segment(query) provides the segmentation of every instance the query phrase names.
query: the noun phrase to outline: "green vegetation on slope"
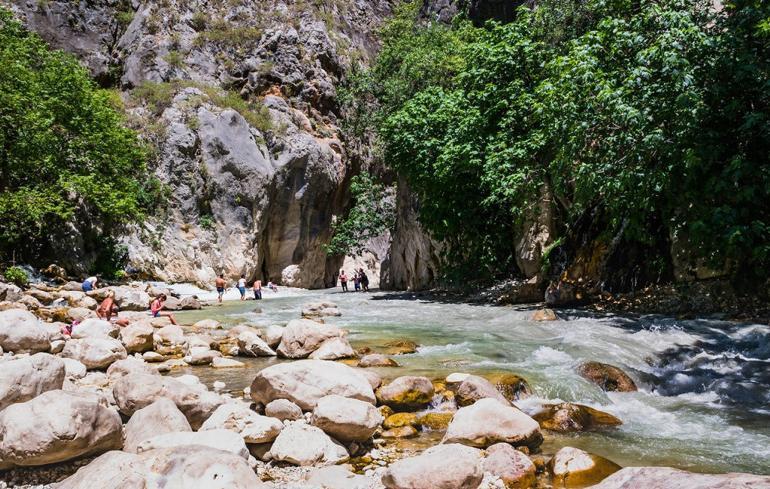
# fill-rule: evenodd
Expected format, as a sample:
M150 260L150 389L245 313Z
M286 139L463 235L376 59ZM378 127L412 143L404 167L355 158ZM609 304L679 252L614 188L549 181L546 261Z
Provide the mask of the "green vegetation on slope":
M139 218L154 202L160 185L149 173L145 165L146 152L134 132L124 127L122 117L114 108L110 93L97 89L84 68L72 57L59 51L50 50L38 36L25 30L6 9L0 9L0 158L0 257L33 260L42 257L50 247L75 248L74 244L51 242L65 235L64 229L73 223L85 241L93 240L92 245L105 244L104 251L115 252L108 237L115 227ZM112 263L110 258L96 259L101 262Z
M522 8L516 21L506 25L491 23L480 29L460 18L451 26L421 23L416 16L419 1L405 5L383 31L383 49L374 67L354 80L351 113L359 114L357 129L376 128L386 161L405 178L420 197L420 220L447 245L449 262L466 269L481 267L491 275L506 276L514 272L514 242L524 220L534 212L545 195L556 214L557 236L568 236L588 220L601 221L603 240L658 249L674 235L694 256L717 268L729 263L736 277L760 276L770 265L770 6L766 2L737 0L718 14L696 0L666 0L640 3L628 0L591 0L582 4L557 0L544 0L534 11ZM668 259L639 264L643 267L666 268Z

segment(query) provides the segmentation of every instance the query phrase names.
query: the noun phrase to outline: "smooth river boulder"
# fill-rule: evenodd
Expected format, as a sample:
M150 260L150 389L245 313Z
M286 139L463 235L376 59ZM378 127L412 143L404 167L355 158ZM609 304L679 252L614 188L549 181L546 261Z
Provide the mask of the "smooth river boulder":
M48 351L50 348L50 333L44 328L39 320L31 313L22 309L8 309L10 310L0 311L0 347L6 352L11 351L15 353L32 353Z
M346 358L351 358L356 356L356 354L346 338L339 337L329 339L323 342L319 348L310 354L309 358L320 360L334 360Z
M303 318L314 318L327 317L342 316L336 304L329 302L315 302L306 304L302 308L301 314Z
M228 452L201 445L185 446L152 450L138 455L115 451L104 454L79 470L73 475L58 485L56 489L86 489L109 488L131 489L170 488L241 489L265 489L272 487L263 483L243 458Z
M132 373L119 379L113 386L113 395L120 412L128 416L162 398L167 398L173 401L188 420L193 429L198 429L202 424L224 401L219 395L209 391L203 386L199 384L191 385L172 377L136 373Z
M246 443L268 443L273 441L284 427L280 419L267 416L263 416L251 410L247 404L239 402L229 402L218 407L210 417L204 422L199 431L226 429L239 434Z
M120 335L120 339L124 345L128 353L141 353L149 351L153 349L153 341L154 329L150 323L140 321L121 328Z
M116 411L105 406L101 397L92 394L59 390L45 392L29 401L10 405L0 413L0 459L2 463L23 466L34 466L60 462L86 455L121 448L123 443L121 418Z
M165 398L160 398L151 404L135 412L125 426L125 435L124 450L135 454L140 443L156 436L174 432L190 432L192 428L184 415L172 400Z
M72 328L71 338L75 339L90 338L117 338L120 328L120 327L115 324L105 320L91 318L93 319L87 319L76 325Z
M375 396L369 383L365 377L349 366L336 362L316 360L302 360L274 365L261 370L256 376L250 388L250 395L255 402L265 405L276 399L286 399L292 401L305 411L310 411L314 409L319 399L328 395L336 394L342 396L360 400L374 404Z
M487 398L480 400L469 406L461 408L457 411L448 427L442 443L459 443L475 447L484 448L500 442L507 443L516 446L525 446L535 450L543 441L539 425L535 420L518 409L509 405L505 405L496 400Z
M163 355L181 355L186 352L187 340L181 327L176 325L167 325L154 332L153 337L153 347L156 352Z
M381 367L397 367L400 365L390 357L383 354L373 353L365 355L361 358L357 366L360 368Z
M622 421L616 417L610 414L584 405L571 403L561 403L557 404L550 404L542 406L541 410L531 416L540 424L541 428L564 433L569 432L579 432L604 427L621 425Z
M74 359L85 365L89 370L100 369L105 369L116 361L128 358L127 353L121 342L113 338L88 337L81 339L72 339L67 341L61 353L62 357Z
M296 420L302 417L303 415L302 409L294 403L285 399L277 399L268 403L265 407L264 411L266 416L277 418L282 421L287 420Z
M597 485L591 486L591 489L710 489L761 489L770 488L770 476L739 473L713 474L700 474L667 467L627 467L609 476Z
M337 337L344 337L343 331L336 327L319 323L308 319L291 320L284 329L281 342L277 348L277 352L279 356L292 359L299 359L306 358L323 344L326 340Z
M142 453L157 449L180 447L186 447L194 445L205 446L219 450L229 452L242 458L247 461L250 454L241 436L237 433L223 429L217 429L195 432L172 432L158 435L143 441L138 444L137 449L137 453Z
M238 335L237 340L238 347L240 354L247 356L258 357L263 357L276 356L277 354L256 332L250 331L243 331Z
M483 469L485 473L489 473L501 479L507 488L526 489L535 485L536 479L536 467L529 457L520 451L515 449L511 445L504 443L499 443L486 448L486 456L483 462Z
M312 423L337 440L345 442L356 441L360 442L368 440L383 421L383 417L375 406L370 403L335 395L324 396L319 400L312 414Z
M113 381L114 381L124 376L134 373L140 373L154 375L159 375L157 368L147 363L143 360L135 357L129 357L123 360L119 360L110 365L105 374Z
M468 406L481 399L488 398L495 399L504 404L509 404L508 400L497 389L491 382L479 376L469 375L458 385L455 392L456 396L456 401L459 406Z
M435 391L432 382L427 377L413 376L402 376L379 388L376 393L377 399L380 403L388 406L395 410L417 410L424 407L432 401Z
M331 438L319 428L295 421L284 428L274 442L270 450L270 455L273 460L289 463L300 466L316 466L335 465L346 461L350 458L347 450L338 442Z
M46 353L38 353L31 356L7 361L0 363L0 411L14 403L23 402L33 399L44 392L61 389L63 384L66 373L65 363L61 359Z
M573 447L564 447L557 452L547 464L555 486L561 488L583 488L599 482L622 468L618 465L603 457L589 453Z
M389 489L477 489L483 478L482 464L482 451L467 446L455 444L433 446L420 455L400 460L390 465L382 477L382 483Z

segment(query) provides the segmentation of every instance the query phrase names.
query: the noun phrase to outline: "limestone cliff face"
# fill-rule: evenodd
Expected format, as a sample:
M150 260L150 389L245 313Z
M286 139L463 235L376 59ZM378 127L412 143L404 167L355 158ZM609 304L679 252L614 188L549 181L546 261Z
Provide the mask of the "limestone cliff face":
M332 285L342 260L326 256L321 246L329 240L332 220L345 212L348 182L360 162L346 151L337 91L354 61L368 63L376 48L374 32L392 9L391 0L339 0L319 2L304 0L164 0L149 2L110 0L75 2L68 0L13 0L9 6L32 28L53 45L78 55L102 85L118 87L131 123L157 146L156 174L169 190L169 203L159 216L125 233L131 266L144 274L170 281L210 282L220 271L232 277L243 274L296 286L314 288Z

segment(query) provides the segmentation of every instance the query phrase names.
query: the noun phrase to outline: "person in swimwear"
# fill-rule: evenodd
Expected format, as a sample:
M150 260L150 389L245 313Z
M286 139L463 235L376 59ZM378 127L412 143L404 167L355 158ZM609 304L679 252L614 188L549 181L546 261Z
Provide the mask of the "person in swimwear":
M96 311L97 316L101 319L113 322L120 326L127 326L130 322L126 319L117 317L118 311L118 307L115 303L114 298L115 294L114 290L110 290L105 298L98 307Z
M161 310L165 307L165 302L167 298L165 294L161 294L153 300L150 307L151 311L152 317L156 318L159 317L168 317L173 325L178 325L172 313Z
M223 300L223 295L225 291L226 283L225 279L223 274L220 274L218 278L216 279L215 284L218 295L218 302L221 304Z

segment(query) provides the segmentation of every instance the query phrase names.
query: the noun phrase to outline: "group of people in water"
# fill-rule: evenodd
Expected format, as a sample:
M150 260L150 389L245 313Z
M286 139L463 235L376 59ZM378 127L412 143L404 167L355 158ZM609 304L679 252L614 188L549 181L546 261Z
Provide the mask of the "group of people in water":
M343 292L348 292L348 282L352 280L354 287L354 291L358 291L369 292L369 279L363 268L358 269L360 270L355 270L351 276L348 276L345 270L340 270L338 277Z
M218 295L218 302L221 304L223 300L223 296L227 288L227 282L224 277L224 274L220 274L215 281L215 285ZM240 300L242 301L246 300L247 282L245 275L242 274L236 286L240 293ZM254 296L254 300L261 300L263 286L261 280L255 279L251 286ZM278 292L278 288L273 282L269 281L266 286L269 289L276 293Z

